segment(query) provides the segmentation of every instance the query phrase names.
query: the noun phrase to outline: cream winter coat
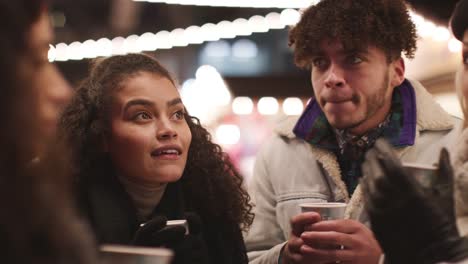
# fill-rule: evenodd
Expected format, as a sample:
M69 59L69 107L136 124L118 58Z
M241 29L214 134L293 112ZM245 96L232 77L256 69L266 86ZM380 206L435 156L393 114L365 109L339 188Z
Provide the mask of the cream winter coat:
M277 263L280 251L291 231L289 219L300 212L299 204L304 202L321 201L343 201L348 203L346 217L367 223L367 218L364 213L361 190L359 185L350 199L345 184L341 179L340 167L334 154L325 150L317 148L295 136L292 131L298 117L291 117L282 121L276 129L275 134L264 146L258 154L252 179L249 183L249 190L255 205L254 210L255 218L250 230L245 236L245 240L250 262L254 264L265 263ZM442 147L453 148L461 130L461 121L449 115L433 100L431 96L419 82L410 81L415 89L417 113L417 128L415 145L398 149L398 153L403 161L432 164L438 161L439 152Z

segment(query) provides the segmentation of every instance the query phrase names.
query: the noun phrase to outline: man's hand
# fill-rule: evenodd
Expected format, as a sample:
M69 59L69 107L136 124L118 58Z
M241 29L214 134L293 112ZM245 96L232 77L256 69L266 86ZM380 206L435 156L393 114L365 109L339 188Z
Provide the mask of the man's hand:
M283 263L290 264L336 263L339 262L346 263L377 264L381 254L381 250L379 245L372 233L365 225L353 220L340 220L320 221L319 215L315 213L304 213L293 218L291 222L293 229L292 233L288 242L285 246L282 257Z
M290 237L283 250L281 260L282 258L281 264L299 264L307 262L304 257L300 249L305 245L301 237L301 236L304 231L306 226L319 222L321 219L319 214L314 212L308 212L306 213L302 213L296 216L291 219L291 223L292 231Z
M366 226L359 222L354 220L331 220L329 221L322 221L306 227L306 231L302 233L301 238L305 244L301 249L302 254L307 256L309 263L335 263L337 262L367 264L377 264L382 253L381 249L372 232Z

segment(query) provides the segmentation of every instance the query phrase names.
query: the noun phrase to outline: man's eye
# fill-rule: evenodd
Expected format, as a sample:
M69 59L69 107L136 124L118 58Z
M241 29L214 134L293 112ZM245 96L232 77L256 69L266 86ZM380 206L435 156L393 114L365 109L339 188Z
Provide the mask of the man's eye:
M327 63L327 61L323 58L316 58L312 60L312 65L313 67L322 68L326 67Z
M348 56L347 62L350 64L357 64L362 62L363 60L358 56L350 56L349 58Z

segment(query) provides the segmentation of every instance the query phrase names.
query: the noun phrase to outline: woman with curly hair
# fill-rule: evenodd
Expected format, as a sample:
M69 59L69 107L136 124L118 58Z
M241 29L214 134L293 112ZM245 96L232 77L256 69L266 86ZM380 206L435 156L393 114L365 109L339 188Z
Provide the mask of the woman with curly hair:
M195 117L188 115L177 90L175 82L166 69L153 58L140 53L107 58L96 64L79 88L72 102L66 109L60 122L65 138L71 145L73 163L78 182L83 210L90 221L100 243L113 243L168 247L175 251L175 263L248 263L240 229L249 227L253 217L250 212L249 197L242 187L242 179L220 147L211 142L211 136ZM188 227L166 225L166 219L187 219Z
M48 264L52 263L91 264L94 260L95 249L89 231L78 218L71 201L71 183L63 153L54 139L59 112L68 101L71 95L71 89L57 70L48 60L49 45L54 35L48 18L46 1L18 0L0 0L0 33L2 37L0 44L0 114L2 118L2 128L0 134L0 245L1 263Z

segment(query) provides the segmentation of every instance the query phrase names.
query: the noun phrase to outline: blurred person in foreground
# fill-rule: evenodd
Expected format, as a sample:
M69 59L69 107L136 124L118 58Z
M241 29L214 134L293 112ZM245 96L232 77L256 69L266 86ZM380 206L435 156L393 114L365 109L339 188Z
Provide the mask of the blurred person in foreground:
M0 134L0 263L83 263L94 263L95 248L89 231L76 216L71 197L71 186L66 167L67 163L60 146L55 140L56 125L59 112L71 96L71 89L55 67L48 60L49 43L53 42L53 32L48 18L46 1L34 0L0 0L0 34L3 38L0 42L0 114L2 118L2 127Z
M468 263L468 238L466 237L468 230L468 132L466 128L456 149L453 167L450 162L449 155L445 149L441 151L438 165L437 176L432 186L424 187L416 180L415 175L404 169L390 146L385 142L377 142L374 148L367 153L363 168L365 176L362 181L367 208L373 230L386 255L386 263L437 263L442 262L459 263ZM465 118L467 117L466 100L468 93L468 0L462 0L457 5L453 13L450 24L454 36L463 43L462 64L456 76L456 88L459 93Z
M71 103L65 110L60 123L65 137L71 146L74 174L78 180L81 205L84 214L90 221L99 243L126 244L155 247L167 247L174 251L176 264L201 264L212 263L235 264L248 263L241 229L249 226L253 217L250 212L249 197L242 185L243 180L219 145L213 143L207 130L201 126L198 120L188 114L177 90L176 83L167 70L155 59L145 54L129 54L106 58L96 63L92 68L89 75L79 87ZM188 234L183 226L166 226L166 220L186 219L188 223Z
M398 0L323 0L305 10L300 21L290 32L290 41L294 48L295 61L300 66L310 69L313 97L300 118L289 118L277 127L276 134L258 154L252 180L249 185L254 204L255 219L245 241L251 263L378 263L382 257L382 250L369 226L361 189L358 184L362 174L361 168L365 152L370 149L378 138L386 138L397 151L401 160L429 164L437 161L436 155L444 146L451 147L461 132L462 121L452 117L442 109L420 83L405 78L405 66L402 56L412 57L416 49L416 28L411 20L405 2ZM300 213L299 204L306 202L348 202L344 220L322 221L317 213Z

